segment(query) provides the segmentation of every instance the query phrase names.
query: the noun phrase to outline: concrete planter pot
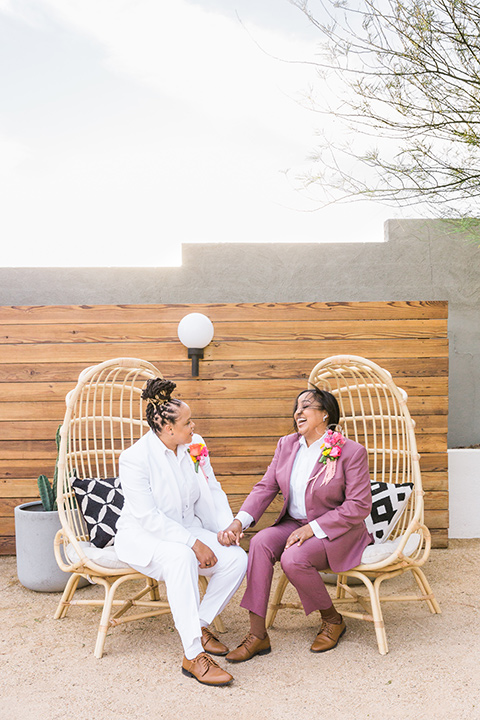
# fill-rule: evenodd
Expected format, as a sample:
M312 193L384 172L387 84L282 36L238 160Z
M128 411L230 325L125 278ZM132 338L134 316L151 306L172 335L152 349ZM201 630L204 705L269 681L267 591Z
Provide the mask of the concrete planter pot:
M480 449L468 448L448 449L449 508L449 538L480 538Z
M15 507L15 525L17 568L18 578L24 587L39 592L56 592L63 591L70 575L59 568L54 555L54 538L61 525L57 511L45 511L41 502L37 501L23 504Z

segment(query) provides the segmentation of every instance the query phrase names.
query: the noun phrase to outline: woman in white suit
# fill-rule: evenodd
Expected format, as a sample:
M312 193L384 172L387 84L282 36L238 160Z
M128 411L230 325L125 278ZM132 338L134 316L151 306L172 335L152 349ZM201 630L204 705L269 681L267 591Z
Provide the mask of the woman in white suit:
M192 443L204 444L202 438L194 433L194 424L187 404L171 396L176 384L156 377L148 382L141 397L147 400L146 416L151 430L120 455L119 470L125 501L117 526L115 548L120 559L147 576L164 581L174 620L184 648L183 673L207 685L225 685L232 681L232 676L220 667L209 655L226 655L229 649L211 633L208 626L223 609L238 588L245 574L247 561L245 552L238 546L224 547L217 541L217 533L231 522L233 517L226 496L214 475L208 456L201 457L201 463L192 460L189 448ZM209 578L208 589L200 603L198 584L199 573Z

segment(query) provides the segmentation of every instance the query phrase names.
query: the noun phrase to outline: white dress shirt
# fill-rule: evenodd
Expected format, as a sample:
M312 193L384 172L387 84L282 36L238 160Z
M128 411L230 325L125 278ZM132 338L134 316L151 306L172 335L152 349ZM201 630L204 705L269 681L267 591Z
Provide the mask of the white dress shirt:
M200 520L195 514L195 504L200 496L200 487L195 472L192 473L191 463L188 445L178 445L176 453L166 447L161 440L164 449L165 456L175 476L180 493L182 506L182 524L187 528L198 526L203 526ZM186 544L190 547L194 544L195 538L191 536Z
M290 478L290 490L288 506L287 510L290 517L300 520L306 520L305 494L308 481L312 475L312 471L319 456L325 435L318 440L312 443L308 447L304 436L300 437L300 444L294 462ZM244 511L239 511L235 519L240 520L243 530L247 529L252 523L254 519L250 514ZM317 521L313 520L309 524L316 537L321 538L327 537L326 533L322 530Z

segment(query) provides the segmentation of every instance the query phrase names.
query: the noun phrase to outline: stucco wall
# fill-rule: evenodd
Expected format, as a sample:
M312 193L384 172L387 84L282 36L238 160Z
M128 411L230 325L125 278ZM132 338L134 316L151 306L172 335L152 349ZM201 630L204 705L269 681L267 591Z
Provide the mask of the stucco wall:
M414 300L447 300L449 304L450 374L449 447L480 443L480 250L472 238L454 229L451 224L440 221L387 221L385 243L349 244L189 244L183 246L183 265L179 268L86 269L0 268L0 305L184 303L209 302L324 302Z

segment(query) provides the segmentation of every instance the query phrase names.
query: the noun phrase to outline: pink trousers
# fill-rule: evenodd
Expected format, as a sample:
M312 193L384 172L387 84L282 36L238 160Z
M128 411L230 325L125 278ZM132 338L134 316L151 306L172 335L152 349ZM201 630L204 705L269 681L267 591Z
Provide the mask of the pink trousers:
M288 518L282 520L278 524L260 531L251 540L248 558L247 577L247 588L240 605L257 615L265 618L268 604L275 562L280 560L282 568L289 580L296 588L306 614L315 610L328 609L332 604L332 600L318 571L328 568L324 539L311 537L300 546L296 544L284 550L285 544L291 532L307 522Z

